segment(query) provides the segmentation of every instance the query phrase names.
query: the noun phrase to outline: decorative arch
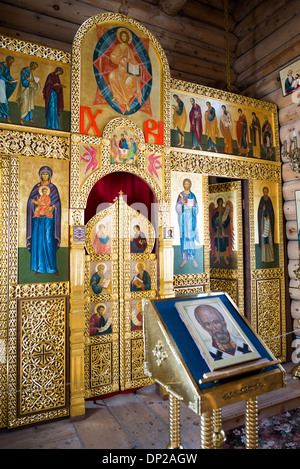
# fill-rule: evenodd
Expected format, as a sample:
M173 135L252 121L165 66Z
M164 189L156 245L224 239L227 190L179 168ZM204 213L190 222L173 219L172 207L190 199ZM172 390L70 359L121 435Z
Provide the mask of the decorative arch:
M125 164L116 165L104 168L98 170L93 173L84 184L81 191L78 195L76 207L78 209L84 209L86 205L89 194L92 188L100 179L109 174L115 172L122 172L134 174L138 176L146 182L149 186L155 195L158 203L160 207L165 203L164 197L160 188L144 170L138 168L125 166Z
M156 179L147 168L147 159L146 154L157 151L161 152L164 159L169 157L162 153L162 149L158 146L145 144L144 136L140 128L128 119L122 118L115 118L106 125L103 131L103 137L82 137L79 135L74 135L72 139L72 167L73 171L71 175L71 202L73 206L79 209L84 209L86 205L90 192L95 184L103 177L115 172L121 172L134 174L144 180L153 192L160 207L164 205L166 200L164 188L168 185L163 174L160 180ZM135 165L127 162L111 162L111 142L116 131L124 128L130 130L136 137L137 148L136 155L137 159ZM80 166L81 162L80 147L83 145L89 145L93 148L98 148L98 157L97 168L86 178L82 185L80 179Z
M93 106L92 110L96 111L96 106L99 102L92 93L96 85L97 77L93 76L92 66L87 67L82 63L86 60L95 65L93 61L93 53L101 35L106 33L109 28L126 28L139 36L141 48L149 46L149 57L152 62L152 77L153 79L151 95L147 99L147 112L149 112L149 107L150 99L156 101L149 114L149 119L153 119L150 114L154 110L159 117L154 120L164 122L164 144L169 145L170 141L170 115L169 111L170 81L170 70L168 61L165 53L158 41L147 28L133 19L123 15L114 13L106 13L93 16L83 23L76 33L73 43L72 55L72 59L71 120L71 133L82 133L81 121L85 106ZM137 109L139 111L129 116L134 120L141 121L140 127L142 128L146 119L145 109L143 110ZM101 119L103 126L118 114L115 113L108 113L102 112ZM107 102L111 99L105 93L101 102L102 105L107 97ZM84 75L82 72L84 68Z

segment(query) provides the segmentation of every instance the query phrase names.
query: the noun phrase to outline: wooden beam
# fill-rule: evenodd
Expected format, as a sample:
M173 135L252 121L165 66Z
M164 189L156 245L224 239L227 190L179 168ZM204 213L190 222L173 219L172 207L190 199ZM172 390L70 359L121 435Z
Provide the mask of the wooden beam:
M0 33L2 36L6 36L10 38L14 38L23 41L30 42L34 44L40 45L51 48L57 49L62 51L72 53L72 43L66 43L61 41L57 41L53 39L43 37L28 33L13 29L4 27L0 27Z
M287 42L273 52L260 60L255 62L250 65L250 61L251 59L250 54L241 57L237 59L234 65L234 69L237 75L237 84L241 89L245 89L246 87L251 85L254 81L258 81L270 73L274 72L275 70L279 71L287 63L293 60L299 52L300 34L295 37L293 37Z
M295 120L300 120L300 107L297 103L293 103L293 104L280 110L279 111L278 116L279 120L279 124L280 126L284 126L288 125L292 127Z
M225 64L223 67L219 65L210 62L206 60L195 60L194 58L183 56L174 52L165 51L169 62L170 68L174 70L181 70L193 74L197 74L198 72L202 76L207 78L213 81L222 80L226 77L226 73ZM235 75L232 71L232 80L235 81Z
M214 63L223 65L226 63L225 44L223 49L218 48L209 44L206 44L196 40L194 38L178 37L178 34L170 31L163 30L154 26L151 26L151 31L161 45L163 49L183 54L187 56L209 61ZM235 61L235 56L232 52L230 55L230 61L232 68Z
M38 29L39 24L44 31L44 36L64 42L72 42L75 32L84 21L95 14L106 13L110 11L117 12L120 5L119 0L101 0L101 9L98 0L70 0L66 2L56 1L57 8L51 3L40 2L36 0L7 0L6 4L2 2L0 22L0 34L2 26L32 34L43 35ZM198 21L188 18L177 17L171 18L163 13L158 7L141 0L138 5L134 2L128 2L129 16L141 22L152 32L151 27L175 34L179 40L183 38L188 42L189 38L211 47L223 49L225 42L225 31L217 27L204 23L200 25ZM229 44L231 54L236 49L237 38L231 33ZM73 36L67 36L66 32L72 28Z
M242 2L233 2L229 1L229 5L234 4L234 8L231 11L232 16L237 23L241 21L250 14L251 11L256 8L256 6L263 2L261 1L263 0L245 0L241 3Z
M1 19L0 34L2 31L2 27L9 28L32 34L46 38L50 38L59 42L60 41L64 43L71 43L78 29L78 25L70 22L47 16L20 8L15 7L7 4L1 11Z
M106 10L100 9L94 6L83 3L77 0L71 0L67 3L61 2L54 8L54 3L48 3L41 2L37 5L37 0L5 0L7 5L23 8L26 4L26 9L30 11L45 15L45 17L49 16L51 21L55 18L73 23L78 24L78 27L88 18ZM220 48L207 43L198 41L192 37L179 37L177 32L170 31L151 25L151 31L160 43L164 49L166 48L191 56L198 57L204 60L211 57L213 62L220 63L224 63L225 60L224 51ZM231 52L230 56L232 67L236 56ZM20 30L20 34L24 35L30 33L25 33ZM4 32L4 28L0 26L0 30ZM2 9L6 9L5 4ZM11 24L10 29L14 28ZM225 51L225 43L224 48Z
M225 39L225 32L216 27L196 21L190 18L182 17L170 17L163 13L159 8L154 5L151 5L141 0L138 3L133 0L128 1L129 16L139 21L151 31L151 26L155 26L164 30L171 31L177 34L179 38L184 37L188 38L192 37L196 40L218 47L223 48ZM110 11L117 3L119 6L119 0L101 0L101 4L102 8L110 8ZM237 43L237 39L231 32L229 35L229 46L231 52L235 50ZM100 0L82 0L82 3L97 6L99 1Z
M245 89L241 90L241 93L246 96L255 98L256 99L264 100L264 96L269 95L271 91L273 91L280 86L277 80L278 74L277 72L273 72L255 83L253 83Z
M181 80L187 82L205 86L210 87L214 87L214 81L209 78L201 76L201 74L197 74L197 75L189 73L187 73L184 71L171 69L171 77L174 79Z
M240 40L252 33L258 27L263 24L272 24L275 30L278 26L276 22L276 18L273 18L273 15L280 10L283 12L285 7L287 3L287 0L266 0L255 7L243 20L236 24L234 30L233 30L235 34ZM292 4L290 9L289 7L288 10L294 11Z
M293 97L292 94L286 95L288 96L283 96L282 90L283 89L279 88L275 90L274 90L270 93L264 97L264 101L277 104L278 108L281 109L290 105L293 104L294 95Z
M160 0L158 5L162 10L162 11L168 15L173 16L177 15L177 14L182 8L185 4L187 0Z
M259 47L265 39L267 45L269 37L271 39L269 43L273 51L283 43L281 42L285 42L292 36L293 38L294 32L299 32L300 17L299 19L300 13L299 0L291 0L288 8L283 8L279 10L270 17L265 14L265 21L260 22L256 22L256 16L253 14L252 21L255 25L254 29L242 39L239 41L235 52L238 57L254 47Z
M223 30L225 29L224 11L213 7L212 5L208 5L201 3L196 0L188 0L182 9L182 16L190 17L203 23L210 24L214 26L218 27ZM228 14L228 26L230 32L234 32L235 22L230 14Z
M236 59L234 67L236 73L238 74L242 73L246 71L252 67L254 63L270 60L278 55L278 51L288 50L288 49L292 43L294 48L300 36L299 33L298 28L294 28L294 21L291 21L290 28L287 27L287 30L281 36L278 29L278 38L276 32L257 45L256 47L248 51L244 54ZM278 66L285 64L281 59L278 64ZM289 29L290 32L289 35L285 35ZM299 54L299 46L298 48L298 52L295 57ZM286 40L282 40L281 38L286 38Z
M101 13L106 13L109 11L102 7L90 5L77 0L71 0L65 1L57 0L53 0L45 2L37 0L4 0L6 2L0 1L1 13L7 9L8 5L20 8L24 11L42 15L45 20L49 17L49 21L53 20L54 18L78 25L78 29L81 24L91 17ZM13 24L14 18L10 18ZM0 25L1 23L1 15L0 17ZM116 7L115 12L118 11Z
M197 0L198 5L199 3L199 7L200 9L203 5L205 6L209 6L214 8L215 10L224 11L224 0ZM234 11L235 6L234 3L236 3L229 0L228 3L228 11L230 14L233 10Z

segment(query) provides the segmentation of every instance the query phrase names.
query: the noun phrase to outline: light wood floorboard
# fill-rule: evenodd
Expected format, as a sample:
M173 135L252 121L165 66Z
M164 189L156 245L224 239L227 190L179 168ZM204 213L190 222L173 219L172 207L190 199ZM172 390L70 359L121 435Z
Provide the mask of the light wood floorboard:
M168 399L159 393L157 386L155 384L140 389L134 393L121 394L96 401L87 401L85 419L73 421L69 418L20 429L0 431L0 449L118 449L125 450L130 449L165 450L169 440L169 422ZM300 380L293 379L290 371L293 365L289 364L284 366L286 370L286 388L275 391L259 396L259 420L300 406ZM182 403L180 407L181 439L183 448L192 449L198 449L200 442L199 416ZM244 424L244 402L222 408L223 424L223 429L227 431L240 425Z

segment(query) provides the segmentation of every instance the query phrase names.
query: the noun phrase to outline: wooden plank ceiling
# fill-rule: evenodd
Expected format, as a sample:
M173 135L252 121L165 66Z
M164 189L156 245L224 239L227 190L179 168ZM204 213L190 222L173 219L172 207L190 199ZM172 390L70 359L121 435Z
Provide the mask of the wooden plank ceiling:
M144 24L160 42L168 58L172 77L221 89L227 89L226 60L226 39L224 15L224 0L40 0L0 0L0 34L64 50L70 52L74 36L80 25L90 17L100 13L119 12L120 7L127 8L129 16ZM299 19L295 11L300 0L228 0L228 56L230 60L231 80L231 92L241 92L250 95L253 84L253 73L264 74L265 67L271 71L277 63L278 53L274 52L278 46L284 49L284 41L274 38L276 29L281 28L283 32L293 39L296 47L297 32L296 23ZM296 27L292 31L289 26L292 17ZM266 55L270 55L270 60L265 60Z

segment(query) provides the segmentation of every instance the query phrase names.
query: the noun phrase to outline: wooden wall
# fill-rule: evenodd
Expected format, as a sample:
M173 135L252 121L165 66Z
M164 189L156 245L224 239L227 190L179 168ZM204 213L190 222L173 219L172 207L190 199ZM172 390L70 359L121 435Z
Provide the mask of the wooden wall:
M300 147L300 92L295 92L291 95L283 96L279 79L279 71L289 63L300 57L300 41L299 24L300 2L296 0L265 0L264 2L252 0L241 17L241 10L236 10L233 15L236 25L233 31L239 40L235 51L236 55L234 71L237 78L235 83L241 94L277 104L279 116L280 138L281 146L286 139L289 147L294 128L298 138L298 143ZM300 190L300 173L298 174L291 169L288 159L282 156L283 200L286 237L286 253L288 293L287 298L287 320L288 330L295 330L300 328L298 321L300 317L300 283L294 272L299 265L298 231L296 217L295 190Z
M127 0L128 16L140 22L150 30L161 44L167 56L170 65L172 77L221 89L226 89L226 48L224 19L223 0L190 0L186 1L176 0L169 2L165 0L161 0L162 6L158 0ZM84 21L97 14L112 12L118 13L122 0L1 0L0 5L0 34L71 52L72 41L77 30ZM231 80L233 85L236 77L232 67L235 60L235 50L237 43L237 38L232 32L234 25L229 6L228 24L231 73ZM174 15L166 14L163 9L164 5L177 4L178 13Z

